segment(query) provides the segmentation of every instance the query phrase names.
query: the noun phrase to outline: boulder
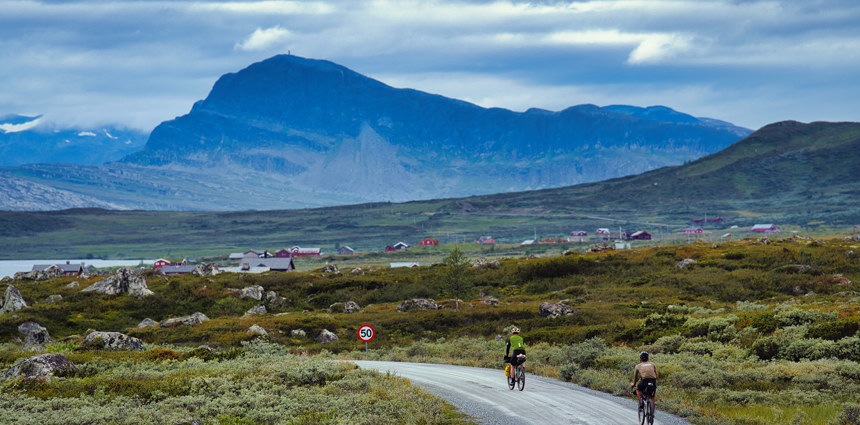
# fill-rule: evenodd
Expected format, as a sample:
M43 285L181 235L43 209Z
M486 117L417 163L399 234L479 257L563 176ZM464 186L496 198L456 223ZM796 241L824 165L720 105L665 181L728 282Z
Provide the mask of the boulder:
M31 321L27 321L22 323L18 327L18 332L21 334L26 335L30 333L31 331L36 330L43 328L39 323Z
M327 329L323 329L320 333L315 340L320 343L324 344L333 342L338 341L337 335Z
M286 307L287 303L286 298L278 296L278 294L274 291L270 291L266 293L266 300L269 306L274 309Z
M124 351L144 351L143 345L140 339L123 334L119 332L92 332L87 335L81 345L90 348Z
M155 321L150 318L146 318L140 322L136 327L139 328L151 327L155 327L159 326L159 323Z
M356 313L360 311L360 307L356 302L352 301L349 301L344 304L344 310L342 310L346 313Z
M569 306L561 302L555 303L543 302L539 307L539 315L542 317L546 317L553 318L565 315L569 315L574 314L574 310Z
M80 286L79 282L75 281L74 281L70 283L66 285L65 284L65 288L76 288Z
M53 342L46 328L39 326L38 328L32 329L28 332L24 340L23 347L23 351L40 351L44 349L44 345Z
M306 337L306 332L302 329L295 329L291 331L291 337L294 338L302 338Z
M58 294L54 294L47 297L45 301L46 304L54 304L62 300L63 298L62 296Z
M8 285L0 303L0 314L2 314L16 311L27 307L27 305L19 291L12 285Z
M263 305L257 305L248 310L243 316L258 315L267 313L267 308Z
M603 251L612 250L614 249L614 246L610 245L609 243L605 243L601 242L602 243L595 243L590 245L586 252L599 252Z
M268 335L267 331L263 328L256 324L253 324L247 331L247 333L253 335L266 336Z
M472 262L472 266L476 268L485 269L495 269L501 267L500 261L496 259L492 260L488 260L487 258L481 257L476 259Z
M26 280L41 281L63 276L65 274L61 268L55 266L51 266L43 270L37 270L26 272L19 272L15 273L13 279L17 281L18 280Z
M240 290L240 298L248 298L260 301L262 300L264 292L264 287L257 285L245 287Z
M142 272L134 272L125 268L120 268L114 275L100 281L82 290L85 291L94 291L98 293L111 295L125 293L138 298L155 294L148 289L145 277Z
M439 309L438 304L434 300L430 299L413 299L404 301L397 306L397 311L402 312L414 310L434 310Z
M488 298L483 298L478 300L480 303L492 306L498 306L500 301L496 298L492 297L486 297Z
M202 313L197 312L189 316L185 316L176 318L171 318L164 321L159 325L162 327L169 327L188 326L192 326L201 324L205 321L210 319Z
M349 272L350 275L355 276L361 276L365 275L365 272L360 267L356 267Z
M337 266L333 264L329 264L320 269L321 272L326 273L339 273L339 270Z
M12 377L52 377L57 371L76 371L77 369L63 354L54 354L48 353L30 357L7 370L0 375L0 379L4 379Z
M696 263L697 262L693 259L687 258L677 263L675 266L678 269L686 269L691 265Z
M216 264L212 263L203 263L198 265L197 265L191 273L194 276L200 277L205 276L213 276L224 272L220 270Z

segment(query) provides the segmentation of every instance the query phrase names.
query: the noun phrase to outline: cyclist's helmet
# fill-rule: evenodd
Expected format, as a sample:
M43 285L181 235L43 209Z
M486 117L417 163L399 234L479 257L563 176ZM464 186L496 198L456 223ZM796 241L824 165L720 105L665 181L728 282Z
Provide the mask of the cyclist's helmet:
M639 355L640 360L643 361L647 361L649 358L649 353L645 351L642 351Z
M520 333L520 329L516 326L512 328L511 331L512 334L518 334Z

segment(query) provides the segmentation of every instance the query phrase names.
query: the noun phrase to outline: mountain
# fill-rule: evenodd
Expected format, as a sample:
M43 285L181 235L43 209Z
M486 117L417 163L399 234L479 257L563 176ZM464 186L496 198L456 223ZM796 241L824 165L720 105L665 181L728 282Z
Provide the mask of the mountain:
M127 129L117 126L107 126L95 128L61 128L45 122L41 115L33 117L13 114L0 117L0 166L12 166L35 163L59 163L95 165L117 160L140 149L145 145L147 134L136 130Z
M565 186L634 174L669 165L676 165L721 150L751 132L717 120L695 118L664 107L614 109L582 104L556 112L534 109L523 112L477 106L466 102L409 89L396 89L331 62L282 54L221 77L205 99L194 104L189 114L162 123L152 131L145 147L115 163L94 167L27 166L0 171L10 177L128 208L173 209L267 209L309 207L379 201L400 201L464 196ZM25 204L9 196L5 210ZM63 206L60 202L45 204L45 210ZM652 109L660 113L641 114ZM119 181L105 180L119 175Z

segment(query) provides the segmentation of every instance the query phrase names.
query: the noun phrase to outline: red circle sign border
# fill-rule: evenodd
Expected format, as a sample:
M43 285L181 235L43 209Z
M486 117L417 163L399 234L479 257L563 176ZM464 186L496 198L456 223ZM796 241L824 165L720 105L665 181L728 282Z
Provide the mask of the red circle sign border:
M360 340L364 342L368 342L372 340L375 337L376 333L375 329L370 325L366 324L365 325L361 325L357 330L357 335ZM369 328L373 332L372 333L369 339L362 338L361 334L361 330L365 328Z

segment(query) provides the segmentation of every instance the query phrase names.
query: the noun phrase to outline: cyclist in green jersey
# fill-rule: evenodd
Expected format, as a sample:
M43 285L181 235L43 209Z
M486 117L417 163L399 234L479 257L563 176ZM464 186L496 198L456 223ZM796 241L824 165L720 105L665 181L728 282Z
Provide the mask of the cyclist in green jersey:
M507 341L505 358L509 360L513 371L517 366L525 361L525 357L519 357L520 354L525 356L526 352L523 338L519 335L521 330L517 327L513 327L511 330L512 335L508 339ZM512 348L514 352L508 358L508 356Z

